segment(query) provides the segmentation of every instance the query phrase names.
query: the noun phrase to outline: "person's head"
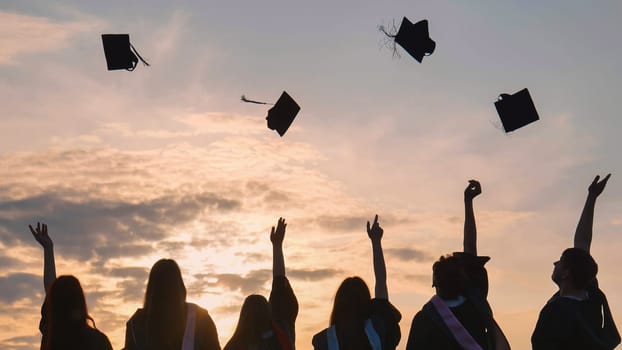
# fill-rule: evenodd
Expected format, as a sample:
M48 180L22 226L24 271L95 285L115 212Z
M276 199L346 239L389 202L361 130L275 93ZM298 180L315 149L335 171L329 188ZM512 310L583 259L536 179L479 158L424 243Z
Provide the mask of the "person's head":
M70 338L77 339L76 333L88 326L87 319L94 323L93 319L89 316L83 290L77 278L70 275L64 275L58 277L52 284L46 296L45 310L47 321L45 325L46 329L43 349L57 349L62 348L71 344Z
M175 261L170 259L161 259L155 263L150 272L146 291L145 295L144 306L147 316L147 345L152 349L157 349L180 348L182 343L186 313L186 290L179 267Z
M564 251L558 261L554 263L554 268L552 276L553 281L559 286L565 283L576 289L582 290L588 288L595 280L598 270L598 265L589 253L582 249L578 248L569 248Z
M330 319L330 325L339 324L343 322L356 321L363 321L367 319L371 312L371 297L369 289L365 282L359 277L348 277L342 282L337 291L334 299L334 303Z
M64 275L57 278L51 286L47 296L47 311L53 324L86 324L87 319L89 318L84 293L79 281L76 277L69 275Z
M447 255L449 256L441 256L438 261L433 264L433 282L432 286L436 288L436 294L443 299L452 299L456 298L464 293L466 285L466 276L461 264L455 256Z
M227 345L232 346L236 344L241 347L246 347L251 344L258 344L261 340L262 335L266 332L272 329L272 316L271 307L266 298L260 295L250 295L245 299L240 312L239 320L234 333L231 339Z
M161 259L154 264L150 272L144 302L144 308L148 309L162 305L170 305L179 306L185 304L186 294L186 290L179 267L175 261L170 259Z

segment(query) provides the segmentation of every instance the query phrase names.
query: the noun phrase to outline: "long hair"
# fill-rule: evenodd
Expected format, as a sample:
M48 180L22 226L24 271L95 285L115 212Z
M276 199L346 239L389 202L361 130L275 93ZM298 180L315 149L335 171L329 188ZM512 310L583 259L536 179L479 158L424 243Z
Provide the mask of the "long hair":
M239 348L246 348L252 345L260 345L262 338L262 334L272 329L272 318L271 307L266 298L260 295L250 295L245 300L241 308L239 320L233 335L224 348L224 350Z
M369 289L365 282L359 277L348 277L340 285L335 295L333 307L330 318L330 325L335 326L339 343L340 349L363 349L370 348L364 329L365 321L370 317L371 311L371 297Z
M64 275L58 277L51 286L46 295L45 308L46 322L44 330L44 335L42 347L43 350L53 350L62 349L79 348L81 344L83 332L86 328L91 327L87 322L89 319L92 323L92 328L95 328L95 323L88 312L83 290L78 279L71 275Z
M144 302L144 309L147 315L146 328L146 343L148 348L153 350L180 349L183 341L186 319L186 290L179 267L175 261L170 259L161 259L155 263L150 272Z

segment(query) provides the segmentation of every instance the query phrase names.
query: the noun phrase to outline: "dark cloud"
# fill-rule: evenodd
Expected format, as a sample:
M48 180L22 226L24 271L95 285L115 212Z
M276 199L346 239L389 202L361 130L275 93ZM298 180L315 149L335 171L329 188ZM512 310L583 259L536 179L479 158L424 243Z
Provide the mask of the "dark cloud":
M432 282L432 276L430 271L430 274L408 274L404 275L405 279L424 284L431 286Z
M227 211L241 206L238 201L222 197L212 193L201 193L192 195L176 196L171 195L136 203L105 199L85 199L81 200L69 199L72 195L64 192L51 192L41 195L15 200L0 200L0 212L7 211L12 213L11 220L0 216L0 239L7 244L22 242L29 244L35 244L26 226L36 220L42 220L47 223L56 248L63 255L87 261L96 257L106 260L112 258L144 254L150 250L150 245L145 243L159 240L165 238L173 228L195 219L206 209Z
M41 336L37 334L37 335L24 336L20 336L4 339L0 341L0 348L7 350L26 350L39 349L41 341Z
M452 224L458 224L462 222L462 219L460 217L452 216L447 218L447 221Z
M270 261L271 258L272 257L266 254L255 252L236 252L235 255L242 258L242 262L246 263L250 263L265 262Z
M260 236L260 233L249 233L244 231L240 224L234 221L226 220L219 221L211 220L206 222L207 232L202 232L192 238L190 245L196 248L206 248L211 249L223 247L229 247L249 243L251 244L257 242ZM261 233L264 235L260 237L268 237L267 233Z
M175 253L180 251L188 245L188 243L187 242L179 241L163 241L157 243L157 247L162 249L168 252L169 253Z
M366 226L365 226L368 219L361 216L320 216L316 221L319 226L323 229L329 231L364 231Z
M148 276L149 270L143 267L118 267L112 268L107 269L106 273L108 276L122 278L129 278L141 281L146 281Z
M131 302L140 302L144 297L146 289L146 279L136 280L138 279L129 279L118 282L116 285L120 290L116 295L116 296L124 301Z
M0 255L0 265L4 270L15 268L23 264L20 260L4 255Z
M263 286L270 280L271 274L271 270L264 269L266 270L256 270L249 272L246 276L241 276L237 274L222 274L216 275L217 281L217 285L233 291L241 291L244 295L256 293L260 293L263 289Z
M24 298L37 299L42 299L43 284L42 277L33 274L23 273L15 273L5 276L0 276L0 302L10 304Z
M425 252L417 249L409 248L385 248L384 250L387 256L391 256L403 261L414 261L421 262L428 261L432 260L432 256Z
M332 277L342 273L342 271L337 269L332 269L288 269L287 274L290 277L294 279L299 279L309 281L315 281Z
M290 196L287 192L274 190L266 193L264 197L264 201L268 204L273 205L284 205L289 204L290 200Z

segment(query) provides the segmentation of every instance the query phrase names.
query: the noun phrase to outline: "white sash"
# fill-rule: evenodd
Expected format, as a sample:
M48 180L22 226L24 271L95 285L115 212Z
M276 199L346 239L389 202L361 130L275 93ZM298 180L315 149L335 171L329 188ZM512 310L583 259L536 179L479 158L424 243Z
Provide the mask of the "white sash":
M364 329L372 350L382 350L380 338L373 326L371 319L367 319L365 323L365 329ZM339 350L339 345L335 326L330 326L327 331L327 338L328 350Z
M181 350L194 350L194 338L196 318L196 310L197 306L191 303L187 303L187 314L186 325L183 338L182 346Z

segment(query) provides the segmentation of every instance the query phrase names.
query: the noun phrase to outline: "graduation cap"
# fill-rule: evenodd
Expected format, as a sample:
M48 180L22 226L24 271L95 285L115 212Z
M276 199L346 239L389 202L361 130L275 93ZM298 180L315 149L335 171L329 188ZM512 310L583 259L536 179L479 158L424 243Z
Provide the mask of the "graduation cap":
M420 63L422 62L424 56L429 56L434 52L436 44L429 36L428 25L428 21L425 19L414 24L405 17L403 17L400 27L396 34L392 34L386 31L383 26L378 27L382 32L389 37L392 38L414 58Z
M495 104L498 113L506 133L513 131L533 122L539 120L539 117L527 88L525 88L511 95L507 94L501 94Z
M139 60L148 67L150 65L141 57L137 51L129 41L129 34L102 34L102 39L107 66L108 70L119 70L124 69L132 72L136 67Z
M258 104L273 105L273 107L268 110L268 114L266 118L268 128L272 130L276 130L281 137L283 136L291 125L296 116L300 110L300 107L287 92L283 91L283 92L275 104L247 99L243 94L241 100L245 102Z

